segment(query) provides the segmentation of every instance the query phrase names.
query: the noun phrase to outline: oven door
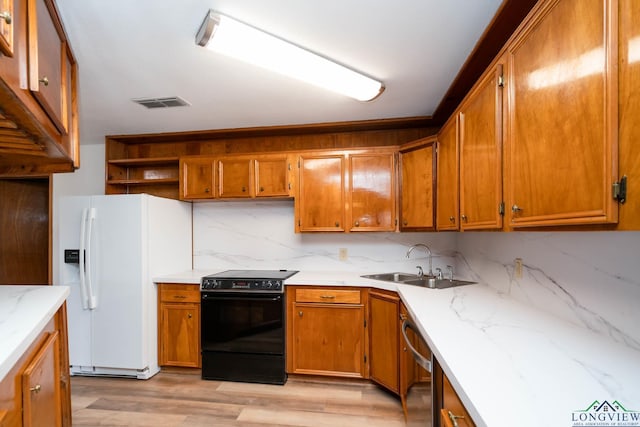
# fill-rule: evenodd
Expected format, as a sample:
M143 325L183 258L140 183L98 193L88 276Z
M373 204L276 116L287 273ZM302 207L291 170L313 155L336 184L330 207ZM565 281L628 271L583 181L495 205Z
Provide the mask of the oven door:
M202 358L202 378L209 379L283 384L286 380L285 365L284 294L248 292L201 292L201 336Z

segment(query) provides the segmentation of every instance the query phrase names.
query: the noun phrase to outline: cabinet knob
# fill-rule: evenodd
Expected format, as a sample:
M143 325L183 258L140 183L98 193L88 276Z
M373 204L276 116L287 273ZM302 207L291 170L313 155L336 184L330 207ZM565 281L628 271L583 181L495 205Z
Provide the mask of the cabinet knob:
M264 192L264 187L260 187L260 192Z
M45 76L41 78L38 81L44 85L44 86L48 86L49 85L49 81L47 77Z
M449 220L451 223L455 223L455 219L454 216L450 216L449 219Z
M407 226L408 225L408 221L407 220L403 220L403 226Z
M461 219L466 222L467 222L467 216L465 215L461 215Z
M303 311L299 311L298 313L299 317L303 317Z
M205 188L204 192L205 190L205 193L209 193L210 191L210 189L209 188Z
M246 188L244 185L242 188L242 192L246 192Z
M188 318L191 319L193 317L191 313L188 313Z
M10 12L6 11L0 13L0 19L4 20L6 24L11 24L12 22L12 18Z
M358 227L359 227L360 223L359 225L359 221L355 221L355 226Z
M337 220L335 223L335 227L339 227L340 225L340 224Z
M38 384L34 387L30 388L30 391L37 394L41 391L41 386L42 385Z
M513 213L517 213L523 210L522 208L515 204L514 204L511 209Z

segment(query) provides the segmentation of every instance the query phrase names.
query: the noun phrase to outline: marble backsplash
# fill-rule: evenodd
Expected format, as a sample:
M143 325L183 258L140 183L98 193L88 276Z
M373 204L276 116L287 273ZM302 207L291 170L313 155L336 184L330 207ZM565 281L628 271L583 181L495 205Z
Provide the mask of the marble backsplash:
M494 288L497 292L609 337L640 351L640 232L515 232L507 233L485 232L459 233L294 233L293 201L258 201L199 203L193 205L194 233L193 264L195 269L277 269L326 270L376 273L398 271L415 273L417 264L428 270L425 252L415 250L410 259L406 258L407 248L416 243L426 243L433 251L433 268L454 265L456 277L466 278ZM516 278L514 272L514 258L523 259L522 278ZM339 247L348 251L347 261L339 260Z
M640 351L640 249L640 232L525 232L495 233L481 232L477 233L459 233L457 239L458 258L456 264L457 272L461 275L492 287L500 293L594 331ZM521 258L523 263L522 278L515 278L514 258Z
M426 253L419 249L412 252L410 260L406 258L406 252L411 245L418 243L428 244L433 253L433 268L439 267L443 269L456 261L456 236L452 233L295 233L293 200L277 201L194 203L193 214L193 263L195 269L225 268L321 270L381 273L394 271L417 272L416 265L422 265L426 273L428 268ZM339 247L347 250L347 261L339 260Z

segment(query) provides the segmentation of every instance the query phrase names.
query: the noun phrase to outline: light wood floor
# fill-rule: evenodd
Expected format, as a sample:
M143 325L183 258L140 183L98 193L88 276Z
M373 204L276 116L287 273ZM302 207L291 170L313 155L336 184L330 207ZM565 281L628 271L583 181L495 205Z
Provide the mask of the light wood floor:
M72 377L73 426L217 426L307 426L341 426L393 427L406 426L399 399L367 381L330 380L297 376L290 377L285 386L212 381L202 381L199 375L161 372L149 380L110 378ZM409 395L409 407L421 407L425 417L411 418L410 425L431 426L426 420L430 411L430 393L428 384L421 384L413 387Z

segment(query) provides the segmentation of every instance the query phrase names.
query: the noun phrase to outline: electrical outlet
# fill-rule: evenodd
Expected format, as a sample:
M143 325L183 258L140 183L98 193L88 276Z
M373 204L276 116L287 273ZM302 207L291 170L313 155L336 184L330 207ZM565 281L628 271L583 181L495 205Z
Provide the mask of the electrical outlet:
M347 261L348 259L348 252L347 248L339 248L338 253L339 260L343 261Z
M514 265L514 276L517 280L522 278L522 272L523 262L521 258L515 258Z

